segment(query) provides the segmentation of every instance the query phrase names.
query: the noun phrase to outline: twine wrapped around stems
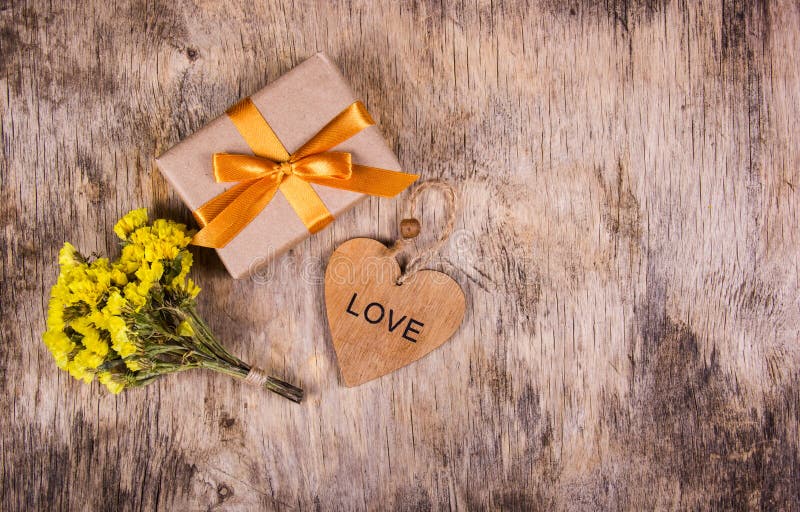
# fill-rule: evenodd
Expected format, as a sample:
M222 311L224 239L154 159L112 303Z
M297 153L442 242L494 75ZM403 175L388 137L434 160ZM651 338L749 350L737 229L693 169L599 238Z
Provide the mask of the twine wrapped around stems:
M262 370L256 367L251 366L243 380L252 385L260 388L264 388L277 393L294 402L300 403L304 397L304 393L302 389L268 375Z

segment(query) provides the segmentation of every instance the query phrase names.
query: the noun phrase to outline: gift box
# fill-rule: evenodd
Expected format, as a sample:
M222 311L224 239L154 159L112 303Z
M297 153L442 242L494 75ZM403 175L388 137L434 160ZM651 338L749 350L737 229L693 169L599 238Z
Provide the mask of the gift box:
M247 277L258 268L329 224L333 219L369 195L392 196L400 192L416 179L416 175L402 173L399 162L339 71L323 54L317 54L233 107L156 159L159 169L193 213L202 228L192 243L215 248L228 271L235 278Z

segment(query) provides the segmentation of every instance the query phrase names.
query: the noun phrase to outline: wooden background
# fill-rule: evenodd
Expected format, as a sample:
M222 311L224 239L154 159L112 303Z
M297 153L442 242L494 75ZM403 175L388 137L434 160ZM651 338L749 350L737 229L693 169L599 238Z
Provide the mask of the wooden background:
M270 3L222 1L47 1L0 0L0 104L2 117L0 271L2 275L0 345L1 510L233 510L730 509L800 510L800 267L800 148L796 131L800 109L800 7L797 2L692 2L645 0L494 2L335 1ZM153 165L153 157L316 51L326 51L351 80L406 168L454 183L464 199L456 234L434 266L456 277L468 296L466 321L452 341L419 363L353 390L341 387L323 313L323 266L335 245L356 235L393 239L402 201L370 199L250 281L233 282L212 252L196 251L201 310L235 353L307 388L308 400L300 407L220 375L188 373L115 397L57 371L41 342L47 293L56 276L56 250L68 239L85 252L116 253L113 221L134 206L188 221L191 217ZM429 198L423 220L432 224L442 218L442 202Z

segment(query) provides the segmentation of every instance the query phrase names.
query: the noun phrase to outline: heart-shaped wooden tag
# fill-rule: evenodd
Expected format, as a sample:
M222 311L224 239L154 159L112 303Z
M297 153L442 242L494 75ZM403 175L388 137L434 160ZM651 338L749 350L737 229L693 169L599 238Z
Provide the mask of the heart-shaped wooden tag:
M446 274L430 270L417 271L400 285L396 283L401 274L401 269L393 253L382 243L369 238L357 238L345 242L335 250L326 269L325 282L326 309L333 341L344 384L353 387L391 372L423 357L440 346L452 336L461 324L465 311L465 296L458 284Z

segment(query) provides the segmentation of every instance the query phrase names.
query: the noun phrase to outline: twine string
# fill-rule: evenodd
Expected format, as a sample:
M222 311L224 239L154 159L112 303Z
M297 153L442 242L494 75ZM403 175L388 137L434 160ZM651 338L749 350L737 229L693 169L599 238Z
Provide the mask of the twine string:
M248 383L255 386L259 387L263 387L266 383L268 379L268 375L258 368L253 366L250 369L247 375L244 380Z
M414 218L418 202L422 192L429 189L441 191L446 201L445 209L447 216L440 235L434 242L418 251L409 261L397 281L398 286L402 284L413 275L440 250L454 230L457 210L456 204L457 200L455 191L452 186L441 180L429 180L416 187L411 193L408 200L408 210L409 218ZM389 249L389 254L393 256L405 251L411 245L413 238L401 238L395 241Z

